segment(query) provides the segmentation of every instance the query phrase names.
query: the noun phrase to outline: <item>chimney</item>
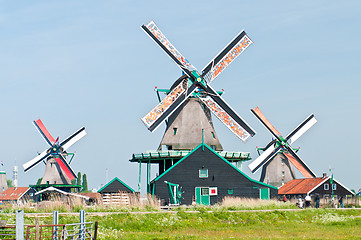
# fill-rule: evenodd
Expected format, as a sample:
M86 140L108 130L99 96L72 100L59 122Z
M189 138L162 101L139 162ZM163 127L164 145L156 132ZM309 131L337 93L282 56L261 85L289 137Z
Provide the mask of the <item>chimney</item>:
M323 173L323 178L326 178L327 177L327 173Z

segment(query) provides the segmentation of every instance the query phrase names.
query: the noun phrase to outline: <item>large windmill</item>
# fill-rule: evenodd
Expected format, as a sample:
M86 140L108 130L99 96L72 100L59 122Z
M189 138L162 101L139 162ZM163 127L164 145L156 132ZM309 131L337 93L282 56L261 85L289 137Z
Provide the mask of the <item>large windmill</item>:
M40 185L44 187L48 187L49 185L56 186L65 190L70 190L71 186L71 181L77 177L75 173L69 165L72 159L72 157L68 164L66 157L71 154L67 153L66 150L75 143L86 135L85 127L81 128L63 141L59 144L59 137L56 139L53 138L40 119L37 120L32 122L33 123L50 147L45 150L33 159L24 164L23 163L24 172L26 172L34 167L41 162L46 162L46 169L42 180Z
M211 138L216 139L215 133L209 112L211 112L237 136L244 142L250 137L255 135L254 130L225 102L218 92L213 89L210 84L224 69L248 47L253 43L243 30L213 59L203 69L201 73L185 58L180 53L168 40L153 21L141 27L166 53L181 69L185 75L179 78L173 85L167 96L154 108L141 119L150 131L154 131L164 120L169 119L167 129L162 141L161 145L167 145L169 149L189 149L198 145L201 141L202 136L200 132L203 129L206 144ZM185 144L196 140L192 140L197 130L198 143L190 144L193 146L188 146ZM213 141L216 150L222 150L218 140Z
M260 181L274 185L279 186L291 180L296 178L293 167L294 166L299 170L304 177L308 178L317 177L313 172L296 153L296 152L291 146L294 142L317 122L313 114L312 114L284 138L266 118L257 106L256 108L250 110L258 119L271 133L275 139L270 142L266 147L262 149L263 153L249 165L250 170L254 173L262 167L262 171Z

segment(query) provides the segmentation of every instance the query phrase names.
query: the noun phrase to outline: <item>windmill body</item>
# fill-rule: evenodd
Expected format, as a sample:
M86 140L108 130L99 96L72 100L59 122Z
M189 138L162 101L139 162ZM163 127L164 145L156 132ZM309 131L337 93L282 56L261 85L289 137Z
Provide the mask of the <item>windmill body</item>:
M288 182L296 178L294 167L283 153L277 153L273 158L272 160L264 164L261 174L260 181L277 187L282 186L283 184Z
M170 118L169 116L167 127L158 150L166 149L169 150L191 150L193 149L203 142L210 146L215 150L222 151L223 149L214 129L210 111L209 109L204 107L204 105L200 99L191 97L186 100L174 113Z
M59 188L65 191L69 191L73 188L80 188L80 186L75 185L71 185L71 180L75 179L76 175L72 168L70 167L70 163L74 156L74 153L67 153L66 150L75 143L86 135L85 127L83 127L61 142L59 142L59 138L55 139L52 136L46 128L40 119L33 122L34 126L38 129L39 132L50 147L31 160L22 165L23 166L25 173L43 161L46 165L45 172L42 180L40 185L31 185L38 190L40 190L51 186ZM65 159L68 155L72 156L69 162Z
M291 180L296 178L293 168L293 166L297 168L304 177L308 178L317 177L314 173L296 153L299 150L291 148L291 144L294 142L317 122L313 114L312 114L289 134L284 138L266 118L257 106L256 108L250 110L271 133L275 139L268 144L265 148L261 149L263 152L260 156L249 165L250 170L255 173L262 167L262 172L260 181L271 184L275 186L279 186Z

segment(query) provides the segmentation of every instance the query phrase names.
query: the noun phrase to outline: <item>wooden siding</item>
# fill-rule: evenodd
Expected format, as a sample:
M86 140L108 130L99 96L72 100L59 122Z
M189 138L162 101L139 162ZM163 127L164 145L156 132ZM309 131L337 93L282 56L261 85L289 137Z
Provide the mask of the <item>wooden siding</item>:
M109 183L109 184L99 191L98 192L102 194L105 193L116 193L123 192L132 193L134 192L122 183L116 178Z
M257 182L252 181L241 173L227 162L221 158L215 153L205 146L201 146L167 172L151 185L151 192L154 186L154 194L168 205L169 201L169 197L167 184L163 181L179 184L182 189L184 199L181 200L181 204L191 205L195 198L195 187L217 187L218 191L218 196L210 196L210 203L214 204L221 201L226 196L254 198L260 198L260 188L270 188L268 187ZM208 178L199 178L199 169L203 169L208 169ZM270 197L277 197L277 189L271 188L270 189ZM228 194L228 189L233 189L233 194Z

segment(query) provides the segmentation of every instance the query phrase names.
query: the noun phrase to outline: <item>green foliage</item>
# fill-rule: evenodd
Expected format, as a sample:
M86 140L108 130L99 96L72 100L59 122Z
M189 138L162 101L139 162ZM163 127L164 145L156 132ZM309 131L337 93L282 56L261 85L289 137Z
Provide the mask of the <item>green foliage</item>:
M42 180L42 178L39 178L37 181L36 185L40 185Z
M76 181L78 180L74 179L72 181L71 179L71 184L74 185L76 185Z
M87 178L86 174L83 174L82 181L82 188L83 186L82 190L83 192L87 192L88 190Z
M81 174L82 173L78 172L77 177L77 183L76 184L81 186L82 184Z
M7 184L8 188L13 187L13 181L11 179L7 179Z

